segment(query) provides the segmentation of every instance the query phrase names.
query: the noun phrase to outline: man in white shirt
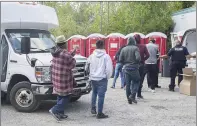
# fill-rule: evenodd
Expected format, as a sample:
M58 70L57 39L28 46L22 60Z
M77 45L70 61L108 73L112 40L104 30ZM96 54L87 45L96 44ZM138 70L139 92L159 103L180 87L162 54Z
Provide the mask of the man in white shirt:
M113 70L112 61L110 57L106 52L104 48L104 41L100 40L99 39L96 43L96 49L89 57L86 66L86 71L88 67L90 72L89 74L89 78L92 86L92 90L91 113L93 114L97 114L97 118L99 119L104 118L108 118L108 115L105 115L103 112L103 107L105 95L107 88L108 80L112 75ZM96 104L97 94L98 96L98 114L96 111Z

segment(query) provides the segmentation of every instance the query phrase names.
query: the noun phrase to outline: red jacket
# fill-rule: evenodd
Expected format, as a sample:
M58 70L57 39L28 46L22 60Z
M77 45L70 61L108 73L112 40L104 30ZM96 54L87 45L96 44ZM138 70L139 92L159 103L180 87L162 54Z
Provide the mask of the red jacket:
M139 49L140 50L141 62L142 63L144 64L145 62L149 57L150 56L146 46L142 44L137 44L137 46Z

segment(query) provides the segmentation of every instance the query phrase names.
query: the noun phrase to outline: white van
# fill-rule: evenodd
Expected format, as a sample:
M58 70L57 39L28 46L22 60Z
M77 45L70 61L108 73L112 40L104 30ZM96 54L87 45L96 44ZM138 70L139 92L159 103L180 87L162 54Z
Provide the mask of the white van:
M53 99L56 97L52 93L53 88L52 87L50 68L51 64L52 56L49 49L55 46L54 38L49 31L49 29L58 27L59 25L57 15L55 9L47 6L36 4L13 2L1 2L1 41L0 45L1 53L1 65L2 69L1 82L1 93L5 96L7 100L11 102L15 109L22 112L30 112L36 110L39 105L41 100L46 100ZM79 55L75 56L77 63L74 76L78 86L74 89L80 92L72 95L70 100L75 101L79 99L82 95L87 94L92 90L88 82L88 78L85 76L84 71L85 64L87 59ZM30 37L31 49L29 54L21 54L21 42L24 37Z
M193 55L196 55L196 48L197 42L196 40L197 36L196 32L196 28L192 28L194 29L190 29L186 30L183 36L182 43L183 46L187 47L189 53ZM193 71L196 71L196 58L192 58L189 60L187 60L187 63L188 67L193 68Z

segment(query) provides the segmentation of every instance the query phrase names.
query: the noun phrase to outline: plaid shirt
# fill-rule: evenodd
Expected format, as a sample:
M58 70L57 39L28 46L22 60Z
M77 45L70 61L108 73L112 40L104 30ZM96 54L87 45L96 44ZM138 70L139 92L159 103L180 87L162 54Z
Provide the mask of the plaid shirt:
M73 88L76 84L76 83L73 76L72 70L75 66L76 65L76 61L73 56L76 54L74 52L70 53L65 50L62 49L58 56L57 57L53 57L52 64L52 77L53 89L53 93L61 96L65 96L73 92Z

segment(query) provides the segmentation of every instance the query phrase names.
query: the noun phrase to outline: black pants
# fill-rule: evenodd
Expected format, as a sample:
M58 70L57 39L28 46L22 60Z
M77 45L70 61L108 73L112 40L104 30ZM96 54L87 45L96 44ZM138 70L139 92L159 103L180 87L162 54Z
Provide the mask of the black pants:
M140 64L139 70L140 78L140 83L137 96L141 96L141 91L143 86L144 76L145 76L144 69L144 64Z
M183 76L179 74L183 74L183 73L182 69L185 68L185 61L172 61L170 65L170 73L171 81L169 87L170 89L174 89L175 85L175 79L177 75L178 72L178 86L183 79Z
M157 84L158 76L158 71L157 67L158 69L157 64L145 64L145 70L144 68L145 72L143 73L147 73L147 79L148 87L149 87L153 90L154 90Z

